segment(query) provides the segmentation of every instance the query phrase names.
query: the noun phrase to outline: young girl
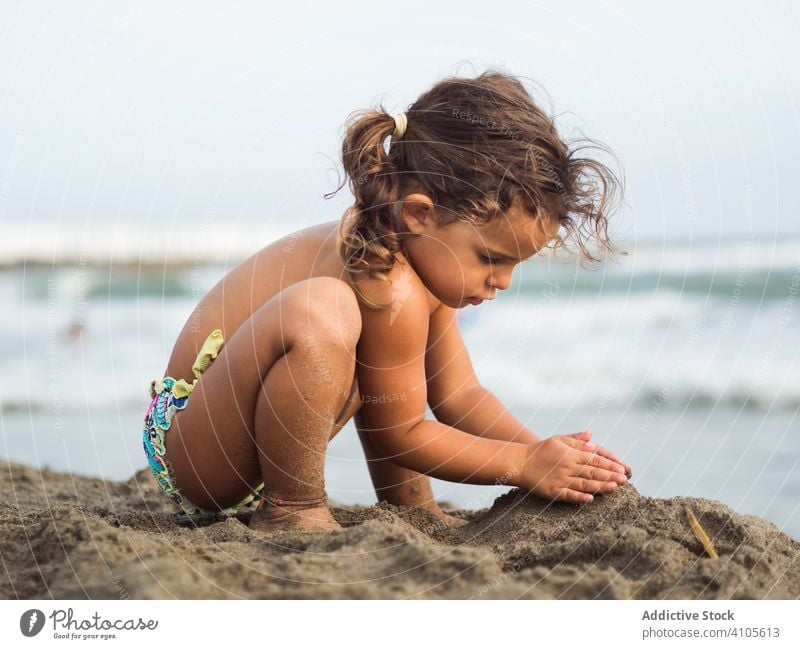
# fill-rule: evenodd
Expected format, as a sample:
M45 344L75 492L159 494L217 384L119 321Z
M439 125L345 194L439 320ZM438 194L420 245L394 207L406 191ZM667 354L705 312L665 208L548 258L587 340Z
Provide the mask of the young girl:
M354 416L378 498L399 505L423 507L452 524L459 523L441 511L432 497L428 476L459 482L517 486L544 498L584 504L624 483L631 469L609 451L590 443L591 431L539 440L478 382L458 329L456 310L491 299L509 287L514 267L549 245L562 245L568 235L586 256L589 237L609 248L606 225L609 201L618 183L603 164L576 155L559 137L553 123L515 78L492 70L474 79L452 78L441 81L398 116L369 110L351 116L343 143L343 164L356 202L340 219L300 231L267 246L227 274L201 301L179 335L163 379L150 383L151 404L145 419L144 444L149 463L164 491L190 515L231 514L256 501L250 527L263 530L283 528L329 529L338 527L326 504L323 470L327 443ZM437 421L425 419L427 402Z

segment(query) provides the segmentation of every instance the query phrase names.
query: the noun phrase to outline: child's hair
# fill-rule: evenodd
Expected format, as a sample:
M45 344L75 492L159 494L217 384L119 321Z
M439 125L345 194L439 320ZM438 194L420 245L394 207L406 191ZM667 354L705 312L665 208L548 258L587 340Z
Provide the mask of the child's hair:
M356 202L343 217L339 230L338 250L352 278L362 275L386 279L395 262L395 253L402 250L391 208L412 184L431 196L443 225L456 220L479 225L505 213L517 201L535 216L542 210L558 218L568 237L557 236L554 247L564 246L565 240L572 239L585 259L598 260L586 243L593 239L609 254L616 252L608 239L608 214L622 185L613 172L599 161L578 155L591 146L610 153L607 148L585 138L567 143L560 138L552 118L540 109L517 78L491 69L475 78L446 78L421 95L407 110L407 128L401 139L393 138L387 152L384 144L395 128L394 118L382 109L353 112L348 120L342 148L342 159L346 177L329 197L342 189L348 180ZM378 306L358 296L371 306Z

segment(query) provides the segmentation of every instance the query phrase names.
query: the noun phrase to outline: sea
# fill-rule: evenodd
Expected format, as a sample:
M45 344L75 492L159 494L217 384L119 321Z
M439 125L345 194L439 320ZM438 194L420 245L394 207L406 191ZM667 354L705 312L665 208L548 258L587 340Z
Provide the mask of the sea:
M539 437L591 429L596 440L634 467L633 483L642 495L657 497L690 496L717 499L741 513L764 517L798 540L800 532L800 236L765 237L746 232L731 236L639 239L623 247L627 254L588 268L566 253L547 253L517 267L511 287L491 301L459 311L459 325L479 380ZM40 225L6 227L0 246L0 434L0 455L12 461L120 481L146 466L140 437L149 381L164 370L175 339L196 303L222 276L252 252L292 230L289 226L202 228L193 237L170 223L148 227ZM375 497L352 422L329 445L325 484L330 498L343 503L370 504ZM465 485L433 480L436 498L460 507L486 508L509 487Z

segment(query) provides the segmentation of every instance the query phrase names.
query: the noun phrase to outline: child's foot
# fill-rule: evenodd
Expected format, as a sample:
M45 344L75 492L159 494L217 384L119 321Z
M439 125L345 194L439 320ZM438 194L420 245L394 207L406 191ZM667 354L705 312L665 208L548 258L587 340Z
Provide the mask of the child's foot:
M436 511L431 512L438 518L442 521L449 526L454 527L460 527L466 525L468 521L463 519L452 516L443 512L440 509L437 513Z
M300 530L304 531L341 529L340 525L336 522L327 506L322 506L288 512L284 507L267 506L253 512L249 526L253 530L268 532L280 530Z
M443 514L446 521L450 525L454 527L460 527L465 525L469 522L467 520L445 514Z

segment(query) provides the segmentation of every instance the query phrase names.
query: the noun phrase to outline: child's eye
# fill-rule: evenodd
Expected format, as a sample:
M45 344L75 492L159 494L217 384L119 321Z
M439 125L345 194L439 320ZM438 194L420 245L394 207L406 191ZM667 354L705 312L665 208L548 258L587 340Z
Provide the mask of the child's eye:
M479 254L479 255L481 262L487 265L497 264L500 263L500 260L494 259L485 255L481 254Z

